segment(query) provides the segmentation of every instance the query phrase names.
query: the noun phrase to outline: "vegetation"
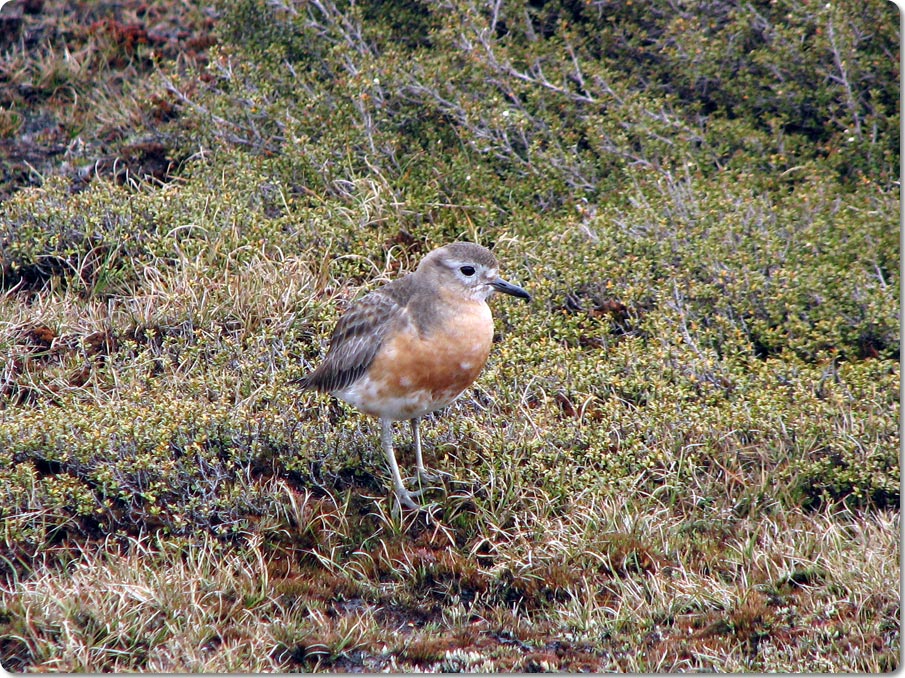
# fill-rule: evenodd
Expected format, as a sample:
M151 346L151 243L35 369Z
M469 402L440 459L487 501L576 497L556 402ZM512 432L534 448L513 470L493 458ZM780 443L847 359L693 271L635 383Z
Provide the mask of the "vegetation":
M216 4L17 0L4 8L0 66L0 195L0 658L13 671L735 671L878 672L898 668L899 638L899 19L890 3L717 2L477 2L241 0ZM509 278L533 292L532 305L493 302L499 339L476 386L422 427L428 461L452 477L426 495L424 512L396 511L372 420L325 396L300 395L290 382L318 362L336 318L356 296L413 268L424 253L456 238L492 246ZM413 452L400 435L400 462L409 466Z

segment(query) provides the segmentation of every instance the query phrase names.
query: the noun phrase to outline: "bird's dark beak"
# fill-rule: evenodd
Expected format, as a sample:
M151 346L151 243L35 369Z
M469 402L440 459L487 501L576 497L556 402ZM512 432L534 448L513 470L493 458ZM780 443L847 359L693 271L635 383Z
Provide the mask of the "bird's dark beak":
M527 291L520 287L504 280L500 278L497 278L489 283L491 287L500 292L530 301L532 296Z

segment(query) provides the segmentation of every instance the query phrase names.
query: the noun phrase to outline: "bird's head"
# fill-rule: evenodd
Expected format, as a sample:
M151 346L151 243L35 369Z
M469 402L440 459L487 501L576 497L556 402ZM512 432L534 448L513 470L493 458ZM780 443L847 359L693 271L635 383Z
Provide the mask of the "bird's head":
M445 287L462 291L463 295L476 300L486 300L496 291L531 301L531 296L526 290L499 277L499 265L493 254L487 249L477 244L464 242L455 242L434 250L424 257L418 267L418 274L429 276Z

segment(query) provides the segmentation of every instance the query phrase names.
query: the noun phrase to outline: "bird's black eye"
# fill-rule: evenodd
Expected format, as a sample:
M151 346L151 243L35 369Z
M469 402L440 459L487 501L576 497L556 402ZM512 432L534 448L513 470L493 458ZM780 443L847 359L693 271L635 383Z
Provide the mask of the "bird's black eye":
M475 274L475 268L472 266L460 266L460 272L465 276L469 277Z

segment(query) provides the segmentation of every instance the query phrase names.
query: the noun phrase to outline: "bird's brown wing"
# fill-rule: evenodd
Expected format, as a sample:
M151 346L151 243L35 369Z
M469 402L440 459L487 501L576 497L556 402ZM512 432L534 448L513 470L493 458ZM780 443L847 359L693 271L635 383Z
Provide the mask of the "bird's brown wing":
M404 321L407 285L398 285L406 280L401 279L365 296L353 305L340 319L331 337L329 350L322 363L313 371L297 381L303 389L313 389L329 393L346 388L360 378L371 364L387 333L400 322Z

